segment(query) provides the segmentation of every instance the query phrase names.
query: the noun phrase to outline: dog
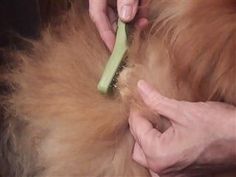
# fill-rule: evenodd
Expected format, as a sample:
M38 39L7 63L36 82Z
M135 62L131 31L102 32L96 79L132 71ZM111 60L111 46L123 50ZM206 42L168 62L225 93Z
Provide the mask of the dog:
M96 88L109 55L108 51L101 40L86 10L77 10L73 8L63 19L61 25L49 28L42 33L42 38L38 41L27 40L28 50L22 52L14 51L7 52L6 57L12 62L4 68L0 77L1 82L7 85L8 91L1 94L1 110L0 173L5 177L116 177L120 176L125 177L150 176L148 170L135 163L132 159L132 150L134 141L129 131L128 118L130 109L138 109L162 131L168 128L168 123L163 117L152 114L142 102L137 93L136 86L138 80L142 79L147 81L162 94L170 98L189 101L219 101L236 105L236 55L235 51L236 45L236 4L234 0L181 0L158 0L150 2L149 8L149 26L144 30L135 29L130 36L129 49L127 55L127 65L119 74L117 88L112 96L101 95Z

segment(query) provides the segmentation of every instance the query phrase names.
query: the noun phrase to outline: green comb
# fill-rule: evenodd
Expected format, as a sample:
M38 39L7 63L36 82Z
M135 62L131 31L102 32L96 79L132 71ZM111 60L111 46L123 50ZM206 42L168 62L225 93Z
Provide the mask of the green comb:
M128 47L127 46L127 39L126 28L126 24L124 23L119 19L118 22L118 29L117 29L115 45L112 53L105 67L104 71L100 80L98 84L97 88L101 93L105 94L113 87L113 83L116 78L116 77L125 54Z

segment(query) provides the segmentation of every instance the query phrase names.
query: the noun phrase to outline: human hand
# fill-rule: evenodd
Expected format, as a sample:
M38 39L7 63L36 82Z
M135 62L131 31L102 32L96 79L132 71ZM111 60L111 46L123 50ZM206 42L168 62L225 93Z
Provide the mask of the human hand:
M145 104L155 113L160 114L170 119L171 125L164 133L160 133L157 129L153 128L152 124L146 119L139 112L131 111L129 119L130 129L136 141L133 152L133 159L137 162L150 170L153 176L161 175L166 176L198 176L207 171L210 171L212 166L216 172L216 167L226 168L236 163L236 107L222 103L212 102L198 102L194 103L170 99L161 95L144 81L138 81L138 90Z
M117 15L111 6L109 6L107 0L89 0L89 11L91 18L95 24L97 28L102 39L103 40L110 51L112 50L115 42L115 34L117 18ZM125 22L129 22L134 19L135 16L138 10L139 0L117 0L117 9L119 18ZM142 28L147 25L146 12L146 8L141 8L139 11L139 19L137 23L140 28ZM144 5L145 0L140 0L140 6Z

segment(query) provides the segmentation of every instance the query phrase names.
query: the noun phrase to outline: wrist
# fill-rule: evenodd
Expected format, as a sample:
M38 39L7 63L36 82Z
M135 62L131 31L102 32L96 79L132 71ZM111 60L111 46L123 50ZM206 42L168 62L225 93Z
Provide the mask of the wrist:
M225 118L224 129L223 135L224 135L222 142L224 145L222 146L223 148L221 152L218 153L222 153L222 156L224 156L226 161L225 160L226 164L228 162L232 164L236 164L236 107L233 107L229 114L228 113L228 117L223 117L224 120Z
M208 164L217 165L221 164L223 166L222 167L230 165L236 165L236 107L231 107L227 112L226 116L224 117L220 117L221 121L218 122L221 123L217 125L218 129L214 130L217 135L215 139L214 137L205 147L202 154L200 156L200 163L204 164L204 163Z
M229 126L230 130L229 128L229 139L232 143L231 148L231 152L233 159L234 157L234 162L236 165L236 108L235 106L232 112L232 116L230 117Z
M229 117L225 117L224 119L226 120L225 123L226 127L224 128L226 137L224 137L228 139L226 140L232 141L236 141L236 107L234 107L231 112L230 111Z
M198 158L197 161L197 163L202 165L217 166L221 166L222 168L223 169L233 165L235 166L236 164L236 141L221 139L223 140L218 140L214 142L213 142L206 147L205 148Z
M236 107L232 107L232 109L229 114L229 118L225 117L225 121L226 119L225 123L226 127L225 128L225 139L227 143L225 149L227 154L225 155L228 155L228 159L235 164L236 164Z

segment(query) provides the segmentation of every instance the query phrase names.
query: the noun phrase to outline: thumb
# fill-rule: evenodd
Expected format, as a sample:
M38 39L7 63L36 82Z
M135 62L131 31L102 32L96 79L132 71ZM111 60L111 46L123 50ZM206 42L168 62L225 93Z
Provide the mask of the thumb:
M132 20L135 16L137 12L138 6L138 4L139 0L118 0L117 2L118 14L122 21L123 20L124 22L128 22Z
M180 110L179 111L181 104L179 104L179 101L171 99L168 98L161 95L158 91L153 88L143 80L140 80L138 83L138 91L145 104L153 111L166 117L175 122L178 115L179 118Z

